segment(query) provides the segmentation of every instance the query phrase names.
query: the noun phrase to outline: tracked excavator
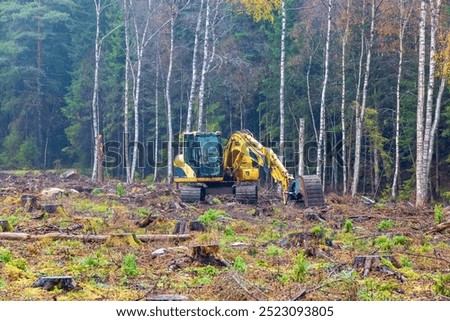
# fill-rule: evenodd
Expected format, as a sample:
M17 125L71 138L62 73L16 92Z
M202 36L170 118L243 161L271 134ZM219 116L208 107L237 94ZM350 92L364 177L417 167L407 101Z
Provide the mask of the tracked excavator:
M234 194L236 201L243 203L256 204L258 200L258 185L261 171L271 175L275 182L281 186L281 197L284 204L290 199L302 203L307 207L324 206L324 198L320 179L314 175L307 175L295 178L290 174L272 149L264 146L258 141L253 136L248 130L234 132L223 148L221 132L191 132L183 134L180 147L181 153L174 158L174 180L180 191L180 197L183 202L196 202L205 200L206 195L229 194Z

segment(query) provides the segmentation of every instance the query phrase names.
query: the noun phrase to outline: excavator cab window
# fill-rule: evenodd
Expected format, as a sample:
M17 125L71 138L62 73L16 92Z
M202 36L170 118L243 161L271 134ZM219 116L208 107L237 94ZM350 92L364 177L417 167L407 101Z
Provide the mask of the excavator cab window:
M185 152L187 162L195 172L197 177L218 177L222 176L223 170L222 166L223 156L223 148L221 144L220 136L213 133L196 133L194 134L185 135Z

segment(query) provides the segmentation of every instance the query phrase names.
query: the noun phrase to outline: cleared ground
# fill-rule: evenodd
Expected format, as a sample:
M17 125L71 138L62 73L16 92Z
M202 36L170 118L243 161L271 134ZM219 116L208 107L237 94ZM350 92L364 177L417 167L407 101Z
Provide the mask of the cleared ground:
M366 204L359 198L347 198L328 194L326 208L303 209L293 202L284 207L271 190L262 190L258 207L235 203L231 197L212 198L201 204L185 204L180 201L176 190L164 184L142 183L127 187L115 180L108 180L104 185L94 186L86 177L75 175L65 179L54 173L32 172L28 173L0 172L0 221L7 222L11 233L26 233L29 238L24 240L7 240L5 228L0 234L0 300L143 300L158 294L179 294L193 300L448 300L450 296L450 229L445 229L445 222L450 220L450 209L440 207L418 210L408 203L396 204ZM71 276L76 284L75 289L68 291L57 287L47 290L32 286L41 276ZM167 240L147 241L144 236L167 235ZM189 229L191 222L204 229L196 232ZM36 202L24 199L24 195L36 196ZM174 237L175 232L181 232L185 239ZM60 205L55 211L45 205ZM444 227L439 232L436 226Z

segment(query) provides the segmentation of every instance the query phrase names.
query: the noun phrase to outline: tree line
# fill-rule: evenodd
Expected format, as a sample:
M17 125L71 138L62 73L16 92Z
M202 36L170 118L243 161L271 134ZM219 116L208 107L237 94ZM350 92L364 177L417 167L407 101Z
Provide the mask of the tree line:
M132 184L135 178L172 181L174 149L161 147L176 145L180 134L186 131L222 131L224 138L239 129L248 129L262 142L277 141L276 150L291 171L320 175L327 191L356 195L360 193L387 199L415 199L418 206L426 204L431 198L449 197L448 171L449 153L448 60L450 53L448 16L449 8L444 0L169 0L32 0L5 0L0 3L0 142L0 169L74 167L89 170L94 181L101 179L102 171ZM123 152L121 165L103 169L104 145L118 141L117 149ZM303 120L305 129L306 154L314 159L300 168L288 160L298 158L299 131ZM143 152L152 154L153 166L140 166ZM145 142L152 142L153 151L142 151Z

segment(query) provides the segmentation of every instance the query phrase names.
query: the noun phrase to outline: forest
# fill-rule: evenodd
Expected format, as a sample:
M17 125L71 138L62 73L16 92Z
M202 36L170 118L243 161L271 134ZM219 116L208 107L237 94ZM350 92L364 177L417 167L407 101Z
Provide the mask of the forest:
M242 301L382 301L448 301L450 297L450 91L450 6L441 0L4 0L0 2L0 243L0 301L108 301ZM216 168L206 167L206 183L229 194L204 194L205 184L178 188L177 170L189 162L177 156L185 138L199 137L205 142L212 134L218 147L237 132L260 149L249 150L242 158L249 181L226 173L215 182ZM261 174L264 169L256 155L262 149L273 162L282 190ZM216 165L235 163L225 154L214 159ZM294 179L299 190L286 186ZM287 196L303 194L295 202Z
M313 0L183 0L158 1L114 0L5 0L0 3L0 170L76 168L98 180L98 154L102 146L114 146L121 154L121 163L108 167L108 161L103 161L105 175L131 183L136 179L172 181L172 159L181 133L188 131L220 131L226 139L236 130L247 129L259 140L274 147L292 173L297 173L300 118L305 120L306 173L318 173L327 191L342 194L364 194L373 198L415 200L417 205L427 204L431 199L449 200L449 127L448 60L450 53L448 14L449 8L443 0ZM145 162L140 154L138 143L145 147Z

